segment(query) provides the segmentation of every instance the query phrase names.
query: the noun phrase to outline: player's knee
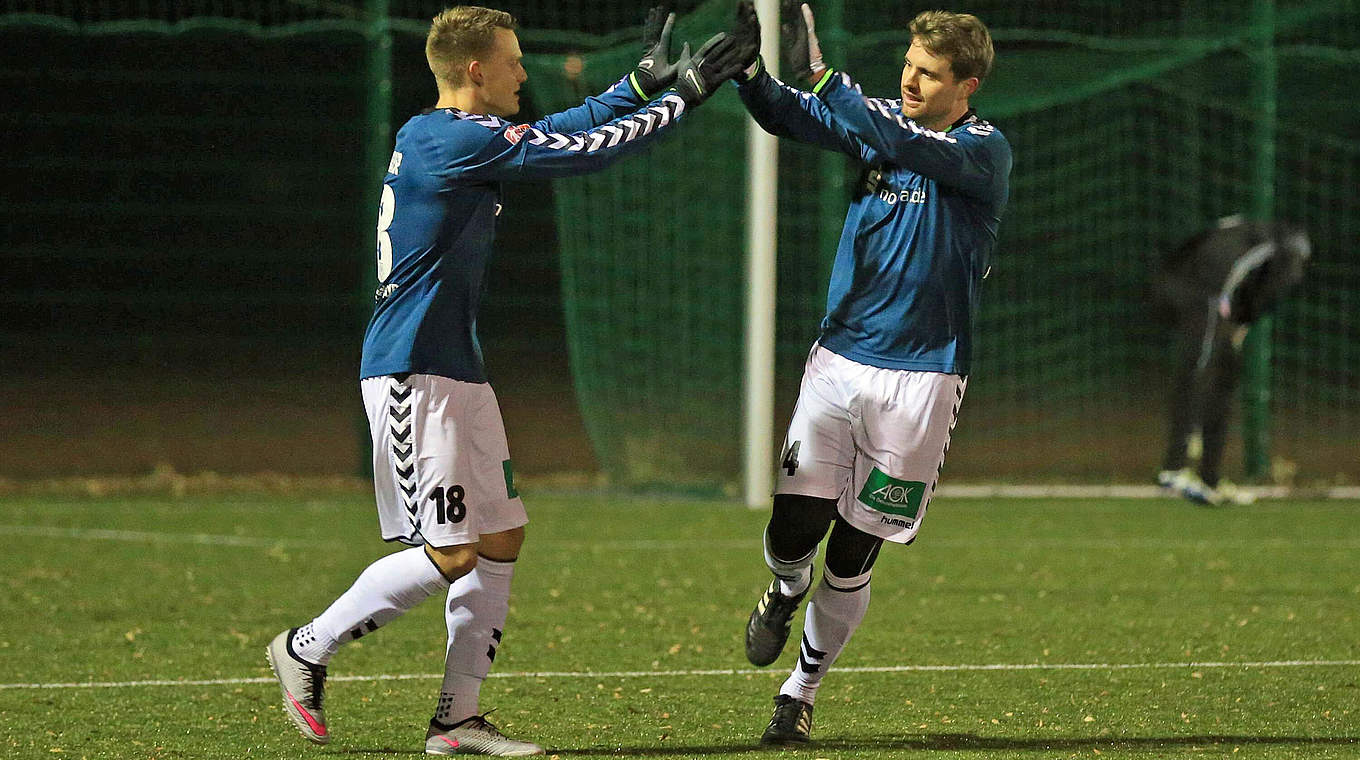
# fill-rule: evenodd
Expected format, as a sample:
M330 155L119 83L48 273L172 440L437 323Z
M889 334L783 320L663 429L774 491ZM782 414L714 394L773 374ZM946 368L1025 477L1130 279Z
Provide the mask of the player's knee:
M524 541L525 533L524 526L496 533L484 534L480 537L477 550L480 555L495 561L506 562L511 562L517 559Z
M426 546L426 552L444 577L451 582L471 572L476 566L478 551L477 545L463 544L445 547Z
M859 530L842 519L838 518L826 548L825 569L832 575L841 579L867 578L879 553L882 543L882 539Z
M772 514L767 530L770 549L778 558L793 559L804 556L818 545L825 536L827 529L836 515L836 500L796 494L781 494L774 497Z

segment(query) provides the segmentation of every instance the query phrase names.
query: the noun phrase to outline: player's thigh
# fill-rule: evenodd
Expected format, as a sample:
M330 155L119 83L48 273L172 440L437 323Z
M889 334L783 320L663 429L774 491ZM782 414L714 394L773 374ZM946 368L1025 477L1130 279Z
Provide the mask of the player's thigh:
M876 369L870 382L861 392L855 426L856 457L852 484L840 500L840 514L854 527L884 539L906 544L915 538L937 483L966 386L965 377L940 373Z
M467 383L433 375L371 378L362 384L374 442L375 489L383 539L441 547L476 544L483 533L505 532L528 522L522 503L509 486L508 447L494 394L486 383Z
M463 474L466 490L478 507L473 516L478 536L494 536L497 551L518 550L517 542L522 542L523 526L528 522L525 509L514 484L513 467L502 416L495 393L489 384L479 384L470 399L464 413L471 424L461 442L468 461Z
M492 560L504 562L515 561L518 557L524 541L525 532L523 526L507 530L482 534L479 539L478 554Z
M850 482L854 457L852 422L842 383L835 373L834 354L815 345L806 363L796 404L785 439L776 476L775 493L811 496L828 499L837 499Z
M424 549L429 557L446 579L454 581L470 572L475 568L478 558L478 546L470 544L459 544L437 547L427 544Z

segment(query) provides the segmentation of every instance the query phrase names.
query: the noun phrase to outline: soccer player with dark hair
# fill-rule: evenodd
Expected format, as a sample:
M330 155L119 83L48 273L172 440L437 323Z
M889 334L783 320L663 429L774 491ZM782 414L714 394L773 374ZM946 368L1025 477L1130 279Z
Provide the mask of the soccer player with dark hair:
M866 98L850 76L823 63L810 7L785 0L781 33L787 74L809 84L810 93L770 77L757 57L737 79L741 98L756 121L770 133L848 155L864 167L860 184L850 205L831 274L826 314L805 366L799 397L787 435L764 543L766 563L775 577L749 617L745 640L747 658L758 667L774 663L785 645L795 610L811 588L814 554L830 528L821 583L811 592L797 663L775 698L774 713L760 741L765 744L796 744L810 741L814 700L822 680L860 623L869 603L871 570L884 540L907 545L917 536L940 471L971 367L974 319L1008 196L1012 151L1000 131L977 116L968 101L992 66L993 48L987 28L974 16L936 11L923 12L912 21L898 99ZM750 2L738 4L738 36L759 36L759 26Z
M1251 323L1271 310L1301 279L1312 248L1305 231L1288 224L1251 221L1242 216L1231 216L1186 241L1164 259L1153 281L1159 298L1175 318L1177 343L1175 368L1169 407L1169 432L1166 453L1157 480L1162 487L1191 501L1207 505L1252 503L1254 495L1221 477L1221 466L1233 396L1241 374L1243 344ZM1187 466L1194 448L1200 449L1197 469Z
M362 348L361 389L371 429L375 486L382 538L411 546L373 561L346 592L308 624L280 633L266 649L290 719L308 740L324 744L331 738L322 705L328 662L339 646L374 631L433 594L446 595L447 648L445 676L423 748L427 754L535 755L545 752L539 745L506 737L480 713L479 693L502 639L513 573L523 540L527 514L512 481L511 462L497 400L485 376L475 325L500 206L500 182L592 172L649 146L755 55L746 42L720 33L691 56L688 44L673 62L668 45L674 16L653 8L644 35L644 57L631 74L578 107L525 124L505 120L519 111L519 90L527 78L512 16L496 9L451 7L432 19L425 53L438 87L435 107L410 119L398 133L383 184L376 231L377 301Z

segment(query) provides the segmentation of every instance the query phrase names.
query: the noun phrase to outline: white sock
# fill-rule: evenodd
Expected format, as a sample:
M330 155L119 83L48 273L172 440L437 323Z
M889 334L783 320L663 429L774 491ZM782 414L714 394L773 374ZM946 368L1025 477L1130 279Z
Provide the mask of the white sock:
M479 557L473 571L459 579L449 588L446 615L448 634L445 674L434 720L443 725L451 725L479 713L480 688L490 669L500 642L509 606L509 594L515 566L513 562L501 562Z
M426 554L423 547L414 547L382 557L368 566L349 589L332 603L322 614L296 632L293 638L294 651L305 660L325 666L341 644L359 638L401 615L429 596L449 587L449 583Z
M824 569L823 581L811 596L806 613L798 663L780 689L780 693L812 704L823 677L852 636L862 620L869 603L871 570L853 578L840 579Z
M806 556L796 560L786 561L775 557L771 550L767 527L764 539L764 555L767 565L779 581L780 593L786 596L796 596L802 593L810 586L812 574L811 568L817 551L815 546Z

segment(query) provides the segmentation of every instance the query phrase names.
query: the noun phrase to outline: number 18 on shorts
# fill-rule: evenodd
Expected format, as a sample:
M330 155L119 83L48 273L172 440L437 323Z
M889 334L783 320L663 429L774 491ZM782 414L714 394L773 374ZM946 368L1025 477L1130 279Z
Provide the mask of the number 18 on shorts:
M475 543L480 535L512 529L528 523L525 509L515 489L507 442L497 400L489 384L463 382L439 376L417 375L364 378L361 388L372 437L375 492L383 540L419 545L426 544L438 547Z

